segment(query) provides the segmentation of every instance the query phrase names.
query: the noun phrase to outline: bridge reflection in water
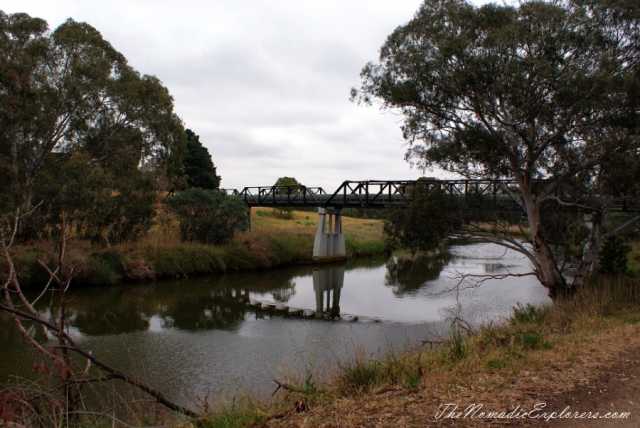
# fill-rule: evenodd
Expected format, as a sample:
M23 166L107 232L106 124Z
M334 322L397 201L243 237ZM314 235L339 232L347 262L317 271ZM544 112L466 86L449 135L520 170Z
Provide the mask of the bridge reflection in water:
M316 299L316 309L315 318L321 318L326 315L330 318L334 318L340 315L340 294L344 283L345 265L337 266L325 268L318 268L313 270L313 283Z

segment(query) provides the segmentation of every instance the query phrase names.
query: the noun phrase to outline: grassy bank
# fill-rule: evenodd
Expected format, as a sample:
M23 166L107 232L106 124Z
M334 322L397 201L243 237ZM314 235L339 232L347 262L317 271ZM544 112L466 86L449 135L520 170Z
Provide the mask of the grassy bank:
M538 308L530 306L515 308L512 317L499 325L491 324L452 339L426 338L425 342L413 344L400 353L391 353L384 359L373 359L367 354L348 362L337 362L339 375L327 384L317 385L304 380L290 383L290 390L270 402L245 401L243 405L235 405L204 416L196 425L201 427L246 426L250 425L287 427L426 426L428 422L433 423L441 403L457 402L463 408L472 403L483 403L485 410L510 411L518 405L528 410L543 399L555 411L553 399L565 393L590 386L599 375L599 368L604 367L624 353L640 347L640 291L637 281L626 277L613 280L604 278L593 281L584 293L572 300ZM467 426L485 426L489 420L457 420ZM293 410L303 402L311 410L299 413Z
M294 211L284 219L270 209L254 210L252 212L253 231L239 232L229 244L222 246L214 246L195 243L182 243L178 237L177 224L153 227L145 238L135 243L118 245L110 249L84 241L70 239L66 262L78 268L77 284L92 285L115 284L124 281L145 281L160 278L173 278L247 270L266 269L293 264L310 263L312 258L313 242L317 227L317 213ZM382 220L343 218L347 259L384 253L384 245L382 241ZM43 268L38 265L37 258L55 264L57 243L46 242L14 247L14 258L22 285L28 287L44 283L48 278Z

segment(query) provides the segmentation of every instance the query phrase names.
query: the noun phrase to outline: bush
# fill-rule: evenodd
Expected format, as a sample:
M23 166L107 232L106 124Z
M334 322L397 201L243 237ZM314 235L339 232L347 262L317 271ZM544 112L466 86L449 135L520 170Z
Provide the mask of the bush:
M124 256L119 250L108 250L102 253L91 253L89 257L89 265L85 273L86 277L81 279L96 285L112 285L118 283L124 275Z
M248 214L247 207L241 199L228 195L221 191L193 188L182 192L178 195L168 200L169 207L177 214L180 225L180 237L182 241L195 241L217 245L228 243L233 237L236 230L246 230L248 223Z
M519 303L517 303L515 307L512 308L512 316L509 322L513 325L532 323L536 323L541 320L544 316L544 312L529 303L525 306Z
M202 274L223 273L227 270L224 258L224 250L214 247L194 244L192 245L181 245L173 247L157 248L147 248L145 252L145 258L150 265L154 274L158 277L175 277Z
M604 241L599 253L598 260L598 271L603 274L608 275L626 274L628 268L627 265L628 262L627 255L632 249L631 245L622 237L618 236L614 236Z

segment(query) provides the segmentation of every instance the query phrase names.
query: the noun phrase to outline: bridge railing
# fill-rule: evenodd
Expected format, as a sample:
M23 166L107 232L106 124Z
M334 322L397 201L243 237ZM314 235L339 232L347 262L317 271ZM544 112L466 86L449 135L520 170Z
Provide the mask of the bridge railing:
M410 194L406 193L411 181L345 181L326 201L326 206L362 206L366 207L384 205L394 202L397 203L410 203L411 199Z
M248 206L300 207L369 208L383 208L391 204L410 204L413 198L412 193L416 187L421 186L428 191L437 190L449 195L460 196L474 194L486 197L502 209L521 209L515 198L520 198L520 190L514 180L476 180L458 179L454 180L420 179L418 180L390 180L344 181L333 194L328 194L320 187L294 186L272 186L246 187L240 191L233 189L223 189L227 194L241 197ZM596 207L598 198L590 194L578 185L570 183L562 183L553 193L563 204L563 209L571 210L571 204L575 205L575 209L585 210L583 204ZM622 198L615 201L612 208L616 211L640 211L640 206L629 203L627 199ZM533 186L547 186L546 180L537 180Z
M322 206L321 195L326 195L326 192L320 187L294 186L260 186L258 187L246 187L241 191L235 191L234 195L241 196L247 205L252 206L260 206L264 205L271 206L308 206L313 207Z

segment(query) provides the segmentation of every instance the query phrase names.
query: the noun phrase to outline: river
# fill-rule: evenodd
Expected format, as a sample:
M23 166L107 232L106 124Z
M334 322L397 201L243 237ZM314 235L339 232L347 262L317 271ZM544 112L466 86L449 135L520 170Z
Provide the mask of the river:
M530 270L528 259L494 244L453 245L446 253L431 257L398 255L329 266L301 266L263 271L155 282L150 284L77 289L71 292L68 306L70 331L84 347L114 366L134 373L162 391L171 399L189 404L207 397L211 401L250 391L260 396L270 393L276 386L272 379L285 380L294 374L320 381L332 375L336 361L354 357L382 355L390 349L398 350L407 345L417 346L422 338L445 337L453 312L472 325L508 317L516 303L544 304L550 302L545 290L533 276L489 280L477 286L468 281L456 286L462 276L507 273L521 274ZM0 316L0 382L14 381L15 376L31 378L33 362L39 357L24 342L6 315ZM49 340L39 329L32 328L32 335L42 342ZM38 310L45 314L52 309L42 298Z

